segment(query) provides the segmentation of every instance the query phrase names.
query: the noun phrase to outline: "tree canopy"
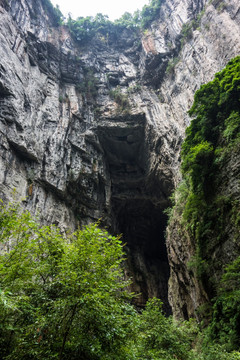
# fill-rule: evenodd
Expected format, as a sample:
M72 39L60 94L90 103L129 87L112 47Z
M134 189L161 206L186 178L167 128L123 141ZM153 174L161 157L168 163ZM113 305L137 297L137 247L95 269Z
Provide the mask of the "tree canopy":
M124 29L130 29L135 32L140 30L144 30L148 28L152 22L158 18L162 0L153 0L147 5L145 5L141 11L137 11L132 14L128 12L124 13L121 18L113 22L109 20L108 16L100 13L95 16L79 17L74 21L70 16L68 17L67 24L71 32L75 38L78 42L85 43L89 41L97 35L103 36L106 42L109 37L116 37L116 35Z

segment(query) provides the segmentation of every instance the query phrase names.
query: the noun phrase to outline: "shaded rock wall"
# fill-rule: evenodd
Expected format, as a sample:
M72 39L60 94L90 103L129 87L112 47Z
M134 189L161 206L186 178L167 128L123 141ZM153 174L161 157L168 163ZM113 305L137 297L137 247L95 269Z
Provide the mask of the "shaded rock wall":
M4 200L21 199L23 206L39 216L42 221L58 224L61 228L72 227L102 218L102 222L113 232L122 232L129 251L128 272L133 278L133 287L142 293L138 300L140 307L149 296L157 295L164 299L167 308L167 281L170 273L164 240L166 221L163 211L169 204L168 198L179 179L178 169L180 147L188 121L187 111L192 102L194 91L203 83L208 81L240 50L239 29L239 6L237 0L213 2L200 1L166 0L161 7L160 17L143 36L126 29L113 40L96 37L90 44L83 46L76 43L65 26L56 27L54 20L43 8L41 0L10 0L7 6L5 1L0 2L0 134L1 138L0 163L0 192ZM171 280L179 290L173 261L171 264ZM183 24L189 24L190 30L188 36L183 36L182 29ZM174 300L171 295L172 311L177 312ZM178 247L177 238L172 237L173 247ZM117 100L116 92L120 93L123 101ZM198 27L192 25L193 19L198 21Z
M198 230L193 231L188 225L184 219L183 214L185 203L178 203L173 210L172 216L167 228L167 244L168 256L171 267L171 274L169 282L169 299L176 317L188 319L192 317L198 318L199 322L203 320L210 320L212 300L217 298L224 269L239 256L240 251L239 236L240 234L239 229L240 185L239 181L240 173L240 163L239 159L240 149L239 145L231 149L225 157L219 168L215 170L213 187L209 197L204 216L197 217L199 222L205 230L201 235L201 240L197 240L199 237ZM200 242L201 241L201 249L199 252Z

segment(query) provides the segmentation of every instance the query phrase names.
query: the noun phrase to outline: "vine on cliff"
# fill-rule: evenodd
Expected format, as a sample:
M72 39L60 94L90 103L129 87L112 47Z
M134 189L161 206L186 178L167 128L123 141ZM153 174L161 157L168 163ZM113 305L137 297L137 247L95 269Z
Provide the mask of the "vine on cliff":
M230 191L219 191L223 185L225 168L230 160L239 156L240 144L240 55L229 62L225 69L215 75L214 80L205 85L202 85L195 95L193 105L188 113L194 117L186 132L186 137L182 147L182 163L181 167L183 179L182 183L175 193L175 206L172 211L169 226L176 221L191 240L195 251L195 255L189 265L203 286L210 298L215 298L214 313L215 326L210 326L212 338L221 339L228 336L229 350L240 346L240 342L236 342L236 330L240 323L240 310L239 301L232 302L232 297L228 297L219 290L219 277L223 272L223 268L227 265L225 260L219 257L213 256L214 251L221 246L227 239L234 241L239 240L240 226L238 219L240 209L239 198ZM220 324L221 317L227 325L220 331L216 323ZM235 252L231 256L237 256L237 245L232 244ZM237 291L233 282L232 292ZM230 320L231 314L235 312L234 318ZM214 269L219 272L216 276Z

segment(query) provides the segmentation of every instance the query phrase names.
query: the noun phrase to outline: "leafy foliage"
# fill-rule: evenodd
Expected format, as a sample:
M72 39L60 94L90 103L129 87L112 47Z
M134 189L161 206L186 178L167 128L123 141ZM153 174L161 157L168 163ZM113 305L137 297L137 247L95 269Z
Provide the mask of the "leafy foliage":
M92 39L96 34L105 35L107 35L111 30L112 32L112 24L110 20L109 21L108 16L100 14L98 14L94 17L90 16L83 18L85 17L79 17L75 20L74 20L69 16L68 21L67 19L67 24L71 32L74 36L76 40L82 43L86 43Z
M238 112L240 100L240 58L239 56L229 62L224 70L216 75L214 80L206 85L202 85L200 89L196 92L193 105L188 114L195 115L195 117L186 131L186 138L182 147L182 171L184 178L188 181L190 186L188 199L186 203L186 210L193 198L199 202L194 204L196 211L201 213L202 209L206 212L207 202L215 193L216 180L222 156L222 152L221 148L227 149L230 142L234 142L239 136L239 112Z
M240 138L240 112L238 111L232 111L229 117L225 120L224 125L225 123L225 129L223 133L224 138L225 138L228 143L235 143L239 142Z
M224 275L222 276L221 285L218 291L218 296L214 304L213 311L213 320L209 329L209 334L211 338L216 339L222 344L226 345L227 349L232 350L240 347L240 341L239 337L240 329L240 286L239 288L240 280L240 257L239 257L226 267Z
M239 109L240 105L240 56L238 56L229 62L225 69L215 75L214 80L203 86L196 92L193 105L188 114L194 117L186 132L186 138L182 147L182 168L183 180L175 194L175 204L171 214L170 222L174 222L177 216L179 225L183 230L183 236L188 236L195 249L195 253L188 265L199 280L213 302L212 319L208 318L210 324L205 334L201 352L204 359L217 359L220 352L223 359L238 358L239 352L230 357L228 351L239 350L240 316L239 279L240 270L239 265L239 258L227 267L220 286L218 281L223 270L224 260L213 258L212 254L228 237L238 240L240 228L239 215L240 206L239 200L233 197L219 194L219 185L227 156L231 159L234 155L239 153L240 123ZM212 275L216 267L219 271L218 278ZM205 354L208 347L211 351ZM230 227L232 235L228 234Z
M51 15L56 25L61 25L63 22L63 15L60 10L58 4L55 8L52 4L50 0L42 0L42 2L44 9L48 11Z
M128 95L121 92L121 91L120 87L117 87L117 88L110 90L109 94L114 100L118 105L118 112L124 113L128 113L128 112L130 108L130 104L128 99Z
M61 359L68 358L75 359L111 359L113 355L117 359L126 359L128 351L126 347L136 316L136 312L129 302L132 296L125 291L127 283L123 278L121 264L123 260L123 252L120 238L110 236L106 231L101 230L95 225L88 226L64 238L56 227L40 226L33 220L28 212L19 213L17 207L11 205L9 209L1 206L1 241L3 248L0 258L0 310L1 328L0 345L2 358L11 359L53 359L57 357Z
M84 78L80 83L76 85L76 90L85 95L87 100L90 101L95 99L97 94L97 88L98 80L94 74L94 71L90 68L85 68L84 74Z
M0 205L0 241L1 245L0 262L0 343L1 359L6 360L74 359L93 360L173 360L177 359L182 360L239 360L239 353L233 352L229 353L223 345L219 345L208 339L216 330L202 338L194 320L179 322L170 317L166 318L162 310L162 302L158 299L150 299L142 313L138 313L130 302L134 295L126 291L128 282L123 280L122 263L124 259L122 245L119 237L115 237L98 228L97 224L88 226L64 237L56 226L40 226L27 211L20 211L19 206L10 204L9 206ZM223 283L238 282L239 261L228 267Z
M196 18L191 21L188 22L183 24L182 26L181 33L181 47L188 41L192 39L193 35L193 31L197 29L199 27L201 19L204 14L205 10L203 9L197 16Z
M174 58L169 60L166 70L166 73L171 74L169 73L173 73L175 67L179 61L179 58L178 57L174 57Z
M116 39L119 33L123 31L123 29L129 29L135 32L140 29L144 30L150 26L151 22L157 19L162 2L162 0L151 0L150 4L143 7L142 11L136 11L133 15L128 12L124 13L123 16L114 22L110 21L107 15L104 15L100 13L95 16L79 17L74 21L70 16L68 17L67 24L71 32L77 41L81 43L85 44L91 40L92 38L97 37L104 42L108 43L109 38Z
M207 141L215 147L221 141L222 131L224 131L224 123L231 115L239 111L240 75L240 56L238 56L229 62L225 69L218 73L216 75L214 80L205 85L202 85L195 95L193 105L189 112L190 115L195 117L192 121L186 132L187 137L186 138L183 145L183 151L182 153L183 157L187 154L191 147L196 145L202 141Z
M152 0L150 4L149 5L145 5L142 10L139 14L139 17L135 20L140 21L141 27L143 29L145 29L149 27L152 21L153 21L157 18L162 4L162 0Z
M170 317L166 318L162 311L162 302L158 299L151 299L147 304L141 316L141 320L139 336L139 346L138 350L139 354L139 358L144 360L151 359L157 360L160 359L169 360L178 359L182 359L186 360L191 359L191 347L192 341L196 338L197 330L196 323L193 321L178 323Z
M207 185L204 184L206 181L209 182L208 176L209 172L209 168L212 164L213 152L213 147L208 141L203 141L190 148L189 152L184 156L182 163L182 169L184 174L188 174L191 180L192 190L195 194L200 192L204 192Z

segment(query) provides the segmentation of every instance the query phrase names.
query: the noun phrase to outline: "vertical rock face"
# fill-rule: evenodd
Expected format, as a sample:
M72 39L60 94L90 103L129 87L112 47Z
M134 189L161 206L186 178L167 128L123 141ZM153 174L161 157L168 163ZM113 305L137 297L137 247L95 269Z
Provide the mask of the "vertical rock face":
M0 134L1 138L0 163L0 192L4 200L21 199L23 206L39 216L42 221L56 223L64 229L99 219L113 232L121 232L127 244L128 258L127 274L133 277L133 289L141 292L138 302L140 306L151 296L158 296L164 299L168 313L167 286L169 267L164 239L166 220L163 210L169 205L168 198L178 181L179 152L185 129L189 122L187 111L192 102L194 92L201 84L210 80L215 72L219 70L240 51L239 28L240 9L237 0L226 1L166 0L161 7L159 20L154 22L146 33L141 36L126 29L113 40L96 36L87 46L76 43L65 26L57 27L53 15L46 10L41 0L0 1ZM175 291L180 293L181 285L176 274L176 260L170 255L171 282L175 284ZM170 239L173 249L179 247L177 236ZM181 295L171 294L171 303L174 312L178 312L173 298Z

